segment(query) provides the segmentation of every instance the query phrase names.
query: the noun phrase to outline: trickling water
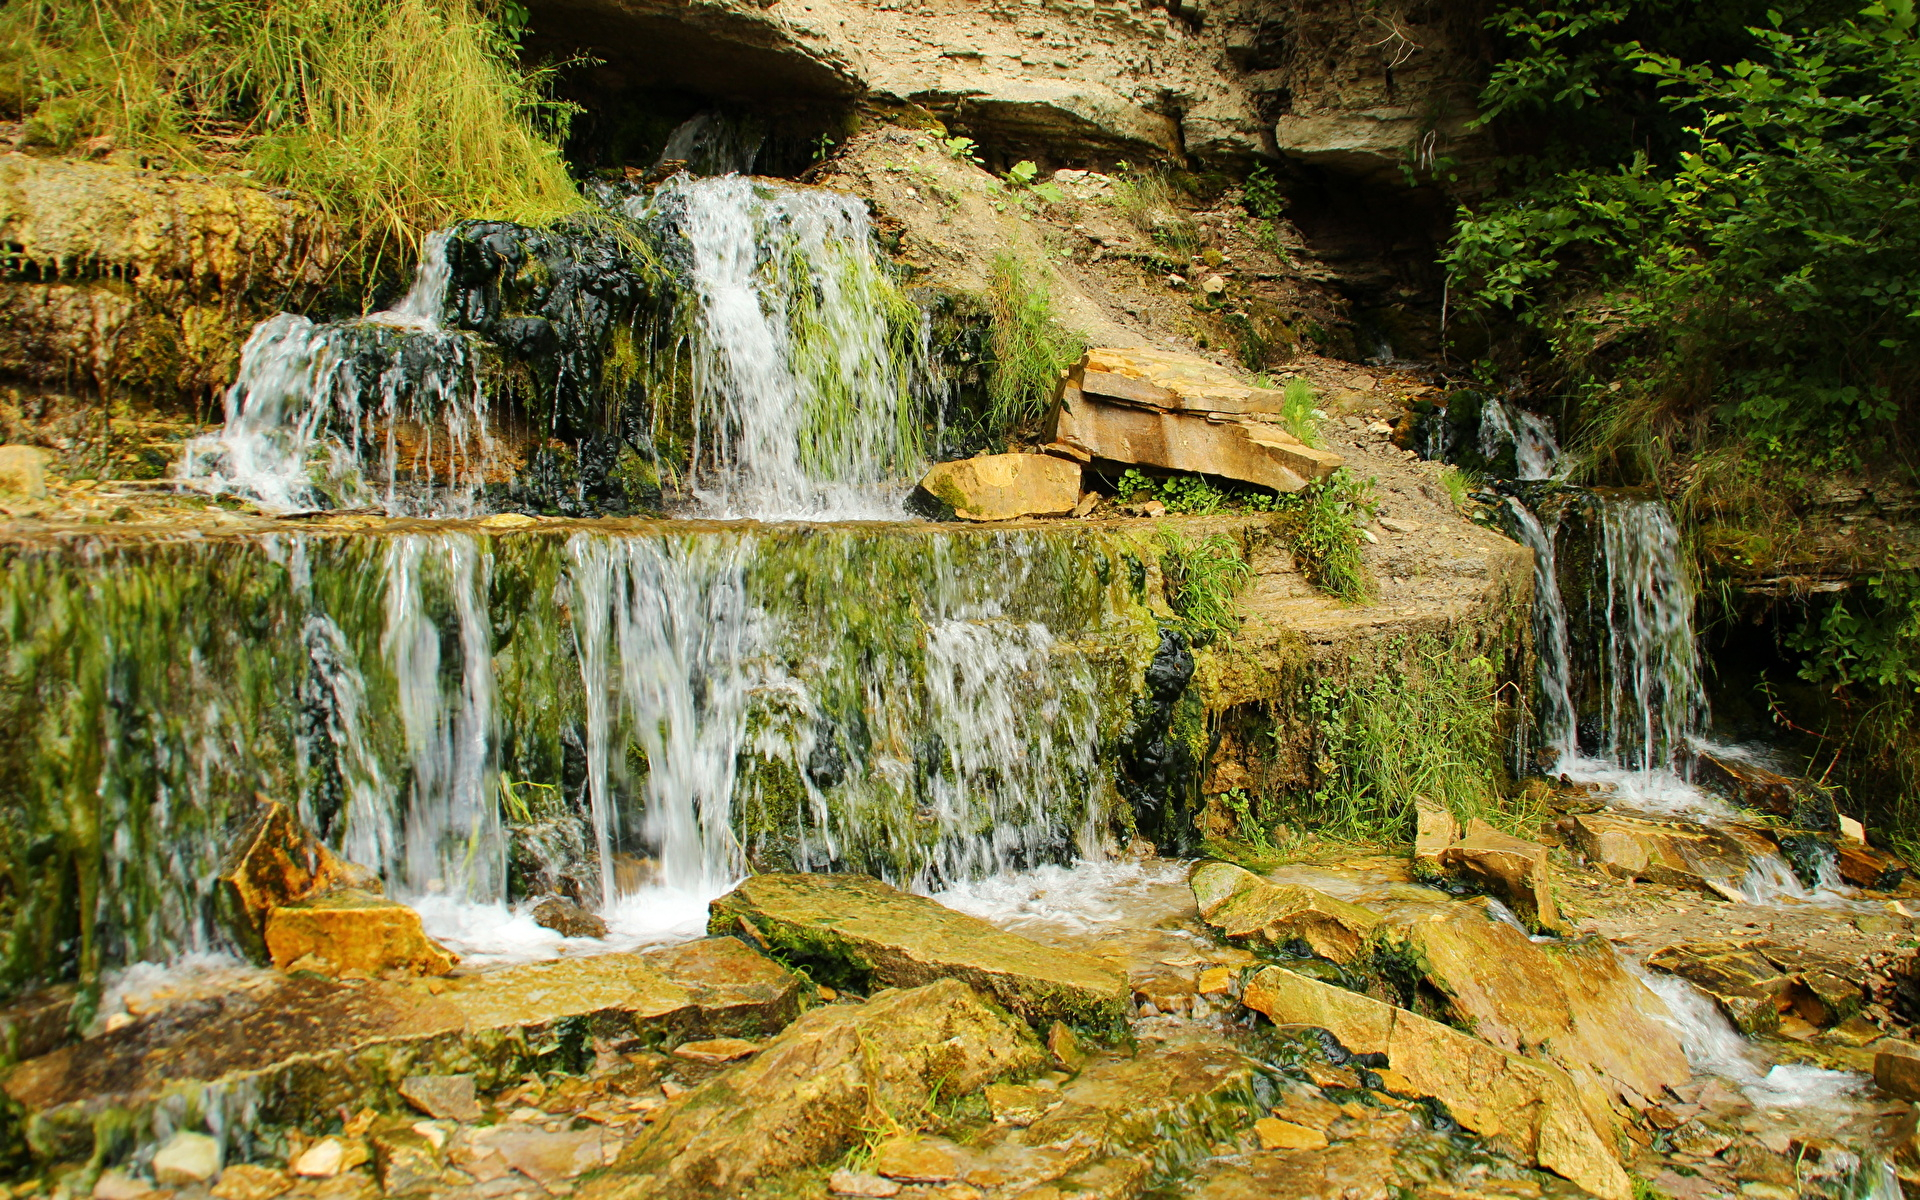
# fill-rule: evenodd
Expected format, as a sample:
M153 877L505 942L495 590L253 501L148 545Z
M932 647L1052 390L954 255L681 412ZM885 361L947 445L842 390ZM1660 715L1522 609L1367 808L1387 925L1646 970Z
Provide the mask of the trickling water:
M1601 502L1603 582L1607 644L1602 660L1601 691L1605 706L1604 743L1599 749L1609 758L1644 771L1667 770L1704 722L1706 703L1693 628L1694 590L1682 559L1679 533L1665 504L1655 501L1608 496Z
M933 385L926 317L903 299L886 274L864 203L852 195L779 186L737 175L708 179L680 176L629 204L630 215L654 229L689 296L691 311L682 315L691 358L694 441L691 486L704 515L724 517L897 519L907 477L922 465L915 399Z
M1482 457L1489 461L1497 459L1508 445L1512 446L1515 456L1518 481L1542 481L1555 478L1559 471L1561 452L1546 419L1536 414L1515 408L1497 398L1487 398L1480 409L1479 448Z
M470 335L440 331L440 312L450 277L444 232L428 237L412 288L397 307L357 320L322 324L285 312L258 324L242 349L239 373L225 397L226 425L220 432L188 441L177 469L179 482L198 491L244 497L276 512L378 505L397 515L468 515L495 455L476 344Z
M1534 593L1533 616L1539 685L1542 707L1536 724L1542 741L1560 760L1577 753L1577 715L1571 693L1572 663L1565 604L1560 589L1554 531L1546 528L1532 510L1514 496L1505 497L1520 542L1534 552Z
M698 176L734 174L750 175L765 139L765 129L758 122L714 113L700 113L682 123L674 129L655 165L655 170L663 172L676 165Z

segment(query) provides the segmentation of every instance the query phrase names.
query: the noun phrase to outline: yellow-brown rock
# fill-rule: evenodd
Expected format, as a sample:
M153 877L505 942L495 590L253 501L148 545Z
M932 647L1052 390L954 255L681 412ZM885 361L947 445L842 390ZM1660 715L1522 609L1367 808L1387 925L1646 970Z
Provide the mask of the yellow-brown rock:
M1593 865L1614 876L1674 886L1691 887L1728 899L1742 899L1739 889L1756 853L1773 853L1772 845L1735 827L1715 827L1687 821L1664 821L1606 813L1589 813L1567 819L1568 843Z
M1440 869L1439 858L1442 851L1459 840L1464 833L1460 822L1444 805L1422 798L1415 798L1416 828L1414 858L1417 871L1436 872Z
M1231 372L1197 357L1140 347L1092 349L1068 372L1055 413L1051 440L1074 452L1099 460L1210 474L1290 492L1331 473L1344 461L1339 455L1308 446L1277 423L1282 407L1282 393L1241 383Z
M1271 966L1250 979L1242 1002L1279 1024L1326 1028L1351 1052L1386 1054L1389 1066L1422 1094L1442 1100L1460 1123L1516 1156L1567 1178L1603 1200L1630 1200L1633 1188L1613 1149L1609 1129L1596 1129L1573 1079L1557 1067L1515 1054L1447 1026L1368 997Z
M277 968L310 970L336 976L352 971L376 977L392 971L420 975L445 975L459 960L426 935L418 913L409 907L368 892L349 889L329 892L270 910L266 920L265 941L270 959Z
M1277 885L1231 863L1206 862L1194 868L1189 880L1202 918L1230 939L1281 947L1304 941L1315 955L1345 964L1360 956L1383 921L1377 913L1301 885Z
M920 482L919 488L953 510L955 516L974 521L996 521L1031 516L1065 516L1073 510L1081 496L1081 466L1067 459L1041 454L1002 454L980 456L935 464Z
M1750 1036L1764 1036L1777 1031L1781 1012L1791 1005L1795 980L1778 969L1761 951L1745 946L1722 943L1696 943L1667 946L1649 957L1647 965L1682 977L1715 1001L1734 1024Z
M299 824L285 804L258 796L260 807L235 843L217 882L218 897L231 932L258 962L268 959L265 936L270 911L334 890L378 891L380 884L366 869L341 859Z
M1508 904L1524 923L1540 932L1556 932L1564 929L1553 893L1550 863L1546 846L1501 832L1480 819L1469 822L1461 838L1439 850L1436 860L1442 869L1489 890Z

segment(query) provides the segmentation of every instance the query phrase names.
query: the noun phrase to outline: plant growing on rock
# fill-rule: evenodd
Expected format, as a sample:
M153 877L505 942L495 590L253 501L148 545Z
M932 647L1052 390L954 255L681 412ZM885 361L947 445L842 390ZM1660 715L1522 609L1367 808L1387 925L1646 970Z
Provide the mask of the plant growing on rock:
M1162 547L1160 564L1168 601L1185 626L1191 641L1201 645L1232 635L1240 626L1235 600L1251 571L1233 538L1224 533L1192 539L1171 528L1161 528L1156 535Z
M1039 420L1053 399L1062 371L1085 351L1084 339L1059 325L1054 319L1051 293L1044 279L1030 277L1018 258L1008 253L996 258L990 274L991 346L992 357L988 379L989 427L1001 437L1018 426Z
M1370 599L1374 586L1362 559L1359 523L1371 519L1374 507L1369 481L1361 481L1344 467L1302 491L1282 497L1278 509L1281 515L1279 524L1299 567L1315 587L1336 597L1358 603Z
M410 243L426 230L468 215L536 223L585 207L558 149L574 109L547 97L543 72L526 72L515 63L517 28L470 0L104 0L88 4L24 0L0 9L0 110L23 118L28 141L64 150L86 141L156 154L190 167L230 163L250 169L260 181L307 194L370 241ZM516 4L500 12L525 17Z

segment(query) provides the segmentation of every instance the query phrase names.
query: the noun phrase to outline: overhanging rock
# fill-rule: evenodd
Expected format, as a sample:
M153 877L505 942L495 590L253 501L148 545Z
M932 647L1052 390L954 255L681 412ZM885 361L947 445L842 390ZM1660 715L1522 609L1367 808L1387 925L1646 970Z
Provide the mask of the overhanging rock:
M1340 455L1308 446L1277 423L1282 409L1282 392L1243 384L1232 373L1203 359L1144 348L1102 348L1090 350L1064 378L1052 438L1067 453L1110 462L1210 474L1291 493L1331 473L1344 462Z

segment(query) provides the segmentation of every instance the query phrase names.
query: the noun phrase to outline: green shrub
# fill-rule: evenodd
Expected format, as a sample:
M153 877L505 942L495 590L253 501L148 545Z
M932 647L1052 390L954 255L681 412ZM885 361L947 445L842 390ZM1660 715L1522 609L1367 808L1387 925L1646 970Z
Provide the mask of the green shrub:
M0 9L0 109L24 119L27 140L64 150L93 137L194 167L232 161L264 182L311 196L365 238L412 243L420 233L464 216L540 222L583 207L558 148L573 110L546 99L543 76L516 65L514 31L472 0L18 0ZM500 11L525 14L511 3Z
M1369 482L1360 480L1343 467L1302 491L1283 496L1279 505L1281 530L1302 572L1314 586L1335 597L1358 603L1372 598L1373 583L1365 568L1361 552L1362 535L1357 521L1370 520L1375 506Z

